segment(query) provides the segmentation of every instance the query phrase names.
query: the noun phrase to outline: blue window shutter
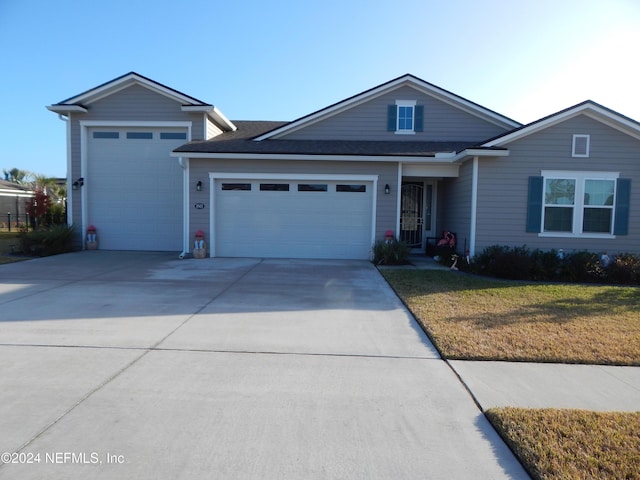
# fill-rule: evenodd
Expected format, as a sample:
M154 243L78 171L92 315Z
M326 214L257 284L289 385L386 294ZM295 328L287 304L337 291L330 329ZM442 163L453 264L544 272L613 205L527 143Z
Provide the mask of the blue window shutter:
M414 109L414 115L415 119L414 124L414 131L417 132L422 132L423 130L424 105L416 105Z
M616 188L615 220L613 234L616 235L627 235L628 233L630 201L631 183L631 179L627 178L618 178Z
M396 105L388 105L387 126L387 131L396 131L397 125L397 109Z
M543 177L539 176L529 176L527 212L526 227L526 231L533 233L541 233L542 205L543 183Z

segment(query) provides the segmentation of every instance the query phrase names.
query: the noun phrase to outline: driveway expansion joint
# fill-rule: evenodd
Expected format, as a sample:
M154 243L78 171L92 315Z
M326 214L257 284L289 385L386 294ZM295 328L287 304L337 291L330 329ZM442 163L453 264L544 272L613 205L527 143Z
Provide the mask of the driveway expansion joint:
M309 352L280 351L270 350L240 350L218 349L194 348L173 348L153 346L147 347L99 345L39 344L0 343L0 347L13 347L74 349L117 350L141 351L146 353L153 352L172 352L226 354L265 355L324 357L353 358L389 359L408 360L429 360L442 361L443 359L435 357L412 355L394 355L355 353Z

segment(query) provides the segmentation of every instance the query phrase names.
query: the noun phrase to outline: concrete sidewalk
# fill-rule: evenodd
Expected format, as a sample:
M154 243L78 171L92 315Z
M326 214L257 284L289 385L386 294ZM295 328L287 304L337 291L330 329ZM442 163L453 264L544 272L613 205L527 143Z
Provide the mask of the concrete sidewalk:
M484 410L489 408L510 406L528 408L565 408L601 411L640 411L640 368L615 366L500 362L454 361L449 362Z
M547 366L442 361L424 333L372 265L367 262L240 259L178 260L171 254L96 251L77 253L0 266L0 452L17 452L14 463L0 465L0 479L134 478L139 479L209 478L235 479L279 478L412 479L529 478L478 408L464 384L483 408L534 398L532 392L546 392L574 380L573 385L590 386L591 371L577 377L571 365L561 376ZM611 377L601 390L604 405L613 397L629 396L631 409L639 385L636 370L601 370ZM570 398L561 389L556 398Z

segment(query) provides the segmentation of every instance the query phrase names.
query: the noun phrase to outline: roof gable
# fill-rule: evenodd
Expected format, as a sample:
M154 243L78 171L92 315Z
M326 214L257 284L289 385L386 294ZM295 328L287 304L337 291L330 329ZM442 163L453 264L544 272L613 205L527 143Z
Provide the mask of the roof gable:
M143 76L135 72L130 72L115 79L93 88L82 93L64 100L54 105L87 105L112 94L136 84L144 87L178 102L184 105L211 106L211 105L194 98Z
M513 129L521 126L521 124L495 112L409 74L407 74L329 106L293 121L283 126L266 133L256 138L257 141L281 138L288 134L295 132L339 114L397 90L409 87L424 95L429 96L505 129Z
M538 120L507 133L489 140L482 145L484 147L501 147L532 134L566 121L579 115L585 115L597 121L633 137L640 140L640 123L590 100L588 100Z
M170 99L180 104L183 112L204 112L226 131L234 131L236 128L217 107L202 101L134 72L130 72L115 79L60 102L46 107L51 111L65 115L74 112L86 113L88 110L87 106L132 86L137 85Z

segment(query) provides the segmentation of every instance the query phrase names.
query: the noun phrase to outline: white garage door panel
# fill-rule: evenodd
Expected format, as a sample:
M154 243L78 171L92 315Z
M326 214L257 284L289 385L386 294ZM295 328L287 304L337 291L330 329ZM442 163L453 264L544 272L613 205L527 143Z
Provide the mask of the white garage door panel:
M94 139L89 130L87 171L85 183L87 190L87 221L97 227L101 249L123 250L180 251L182 246L183 203L183 172L176 159L168 156L173 149L184 143L185 139L160 140L159 131L176 131L175 129L143 130L153 132L153 139L126 139L126 131L142 131L142 129L126 129L98 128L99 131L119 131L119 139Z
M297 181L269 181L290 184L290 192L259 191L260 181L243 180L244 184L252 182L252 191L221 190L221 180L215 183L215 255L220 256L277 257L294 258L351 258L366 259L370 257L372 224L372 182L307 181L303 183L317 183L328 184L327 192L297 192ZM366 192L336 192L336 184L357 183L366 185Z

